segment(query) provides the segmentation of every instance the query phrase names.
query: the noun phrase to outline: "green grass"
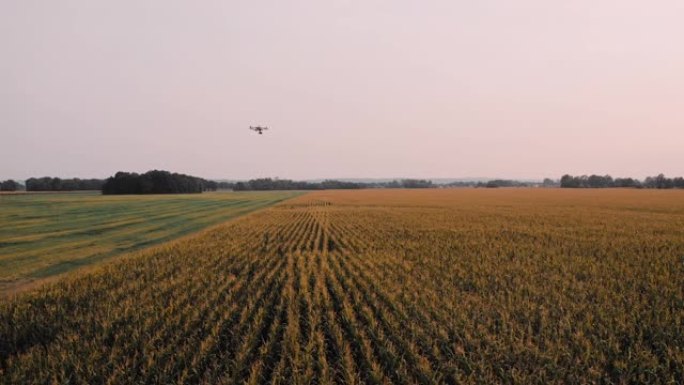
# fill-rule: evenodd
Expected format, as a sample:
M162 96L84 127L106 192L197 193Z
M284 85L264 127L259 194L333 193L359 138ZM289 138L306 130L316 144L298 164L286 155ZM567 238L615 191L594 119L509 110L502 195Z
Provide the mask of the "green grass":
M82 193L29 194L0 195L0 288L29 280L53 276L127 252L173 239L201 229L276 203L300 194L296 192L231 193L225 192L181 195L105 196L92 192Z

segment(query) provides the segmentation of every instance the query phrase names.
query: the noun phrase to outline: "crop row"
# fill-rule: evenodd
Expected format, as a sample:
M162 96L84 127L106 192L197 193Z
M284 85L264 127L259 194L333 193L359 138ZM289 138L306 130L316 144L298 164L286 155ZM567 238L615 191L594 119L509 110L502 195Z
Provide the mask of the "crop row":
M511 199L512 210L496 210L491 207L440 203L434 207L404 203L363 205L351 191L307 195L190 238L135 255L91 273L76 276L0 305L0 381L7 383L352 384L525 383L675 383L684 382L684 259L684 240L681 236L681 216L613 211L601 212L558 209L521 210Z

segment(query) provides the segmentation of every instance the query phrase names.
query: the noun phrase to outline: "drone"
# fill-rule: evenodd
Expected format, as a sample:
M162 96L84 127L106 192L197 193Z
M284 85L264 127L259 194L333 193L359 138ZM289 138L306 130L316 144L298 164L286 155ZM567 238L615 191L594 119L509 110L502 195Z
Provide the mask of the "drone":
M250 126L249 129L254 131L261 135L264 133L262 132L268 130L268 127L264 126Z

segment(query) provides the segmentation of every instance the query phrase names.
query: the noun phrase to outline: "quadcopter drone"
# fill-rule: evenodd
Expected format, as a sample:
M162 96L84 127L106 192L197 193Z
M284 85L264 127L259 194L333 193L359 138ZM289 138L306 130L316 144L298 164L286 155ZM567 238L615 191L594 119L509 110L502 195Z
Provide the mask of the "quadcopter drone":
M250 130L254 131L261 135L264 133L262 132L268 130L268 127L264 126L249 126Z

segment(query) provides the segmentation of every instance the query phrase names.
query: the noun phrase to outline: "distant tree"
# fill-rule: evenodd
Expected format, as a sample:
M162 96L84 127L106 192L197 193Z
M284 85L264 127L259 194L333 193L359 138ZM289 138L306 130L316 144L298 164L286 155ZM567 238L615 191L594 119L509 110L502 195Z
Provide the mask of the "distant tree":
M651 176L644 178L643 186L646 188L655 188L656 186L656 181L654 177L649 177Z
M26 191L64 191L87 190L100 190L104 182L103 180L97 179L87 179L83 180L78 178L65 179L46 177L40 178L30 178L26 180Z
M609 175L604 176L594 175L590 175L586 180L587 187L594 188L603 188L612 187L613 183L613 178Z
M579 179L570 175L566 174L561 177L560 184L561 188L576 188L580 187Z
M49 191L50 187L50 178L46 177L41 178L30 178L26 180L26 187L27 191Z
M476 183L472 181L454 181L443 185L443 187L455 187L459 188L468 187L473 187L477 184Z
M561 179L561 187L568 188L595 188L616 187L670 189L673 188L684 188L684 180L682 177L672 178L667 178L664 174L660 174L654 177L650 176L645 178L643 182L633 178L617 178L613 179L610 175L601 176L597 175L575 177L565 174Z
M672 180L667 178L662 173L655 177L655 187L659 189L664 189L673 188L674 186Z
M142 174L122 172L117 172L114 176L107 179L102 187L103 194L160 194L183 193L200 193L209 189L215 185L201 178L191 176L187 175L158 170L152 170Z
M629 188L640 187L641 183L637 180L632 178L616 178L613 183L614 187L627 188Z
M0 182L0 191L17 191L21 189L21 184L11 179Z
M545 187L555 187L559 186L559 182L553 180L549 178L545 178L542 183L542 186Z
M326 180L322 182L321 181L320 185L322 189L359 189L363 187L360 183L348 182L332 180Z
M319 182L296 181L285 179L261 178L238 182L232 185L233 190L238 191L248 191L253 190L258 191L281 190L312 190L335 189L355 189L377 187L376 185L358 183L333 180L326 180Z
M430 188L435 187L432 181L428 180L416 179L404 179L399 183L401 183L401 187L406 188L414 189L417 188Z
M684 178L682 177L677 177L673 179L673 184L675 188L684 188Z
M495 180L490 180L486 182L478 182L475 187L484 187L488 188L505 187L529 187L537 184L528 183L528 182L512 180L498 179L493 179Z
M206 191L216 191L218 188L219 183L214 181L212 181L206 180L208 181L204 181L204 184L203 189Z
M62 182L60 178L56 177L54 178L53 178L49 181L50 191L63 191L62 188Z
M67 179L62 181L58 184L59 188L54 190L65 191L72 191L79 190L79 184L80 180L78 179Z

